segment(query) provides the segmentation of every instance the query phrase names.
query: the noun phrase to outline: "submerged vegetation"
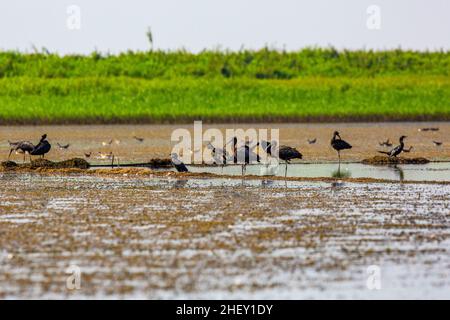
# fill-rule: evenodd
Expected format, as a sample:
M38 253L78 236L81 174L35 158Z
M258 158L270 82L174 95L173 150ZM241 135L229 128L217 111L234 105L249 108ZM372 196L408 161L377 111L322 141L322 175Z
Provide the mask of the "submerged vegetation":
M189 121L196 119L215 121L282 121L311 119L341 120L450 119L450 52L374 51L338 51L334 49L304 49L295 53L265 49L257 51L244 50L239 52L206 51L196 54L181 51L173 52L154 51L146 52L129 52L116 55L106 55L95 52L88 56L74 55L61 56L49 53L24 54L15 52L0 52L0 121L10 123L62 123L161 122Z

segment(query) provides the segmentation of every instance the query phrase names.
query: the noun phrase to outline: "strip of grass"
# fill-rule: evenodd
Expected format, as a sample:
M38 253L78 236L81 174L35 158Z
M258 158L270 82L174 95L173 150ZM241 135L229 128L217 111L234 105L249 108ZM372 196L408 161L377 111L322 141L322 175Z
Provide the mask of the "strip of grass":
M261 80L250 78L226 79L222 78L214 79L174 78L169 80L161 79L148 80L125 77L81 77L52 79L29 77L0 78L0 123L107 123L130 122L177 122L198 119L214 121L265 121L318 120L422 120L427 119L450 120L450 78L445 76L418 76L404 75L399 76L365 77L307 77L288 80Z

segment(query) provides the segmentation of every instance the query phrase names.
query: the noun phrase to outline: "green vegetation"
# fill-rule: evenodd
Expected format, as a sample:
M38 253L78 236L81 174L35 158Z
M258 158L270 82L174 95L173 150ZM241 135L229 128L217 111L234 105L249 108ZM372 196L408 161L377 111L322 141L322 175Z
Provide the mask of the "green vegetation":
M282 52L265 49L257 51L225 52L207 51L197 54L182 52L130 52L114 56L93 53L89 56L62 56L41 53L27 54L12 52L0 52L0 120L4 123L44 123L159 122L190 121L194 119L217 121L282 121L312 119L321 120L337 120L450 119L450 52L415 52L395 50L382 52L360 51L338 51L332 49L305 49L298 52Z

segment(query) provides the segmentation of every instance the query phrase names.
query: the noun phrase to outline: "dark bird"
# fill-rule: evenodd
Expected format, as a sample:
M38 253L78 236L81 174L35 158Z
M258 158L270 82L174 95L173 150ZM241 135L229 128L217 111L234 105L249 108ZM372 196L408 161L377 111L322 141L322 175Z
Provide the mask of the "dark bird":
M433 140L433 144L436 146L441 146L443 143L442 142L434 141Z
M47 136L45 133L41 138L40 142L36 145L30 153L30 155L40 155L43 159L45 155L45 154L49 152L51 148L51 144L46 140Z
M339 132L335 131L333 135L333 137L331 141L331 145L338 153L339 163L340 165L340 151L343 150L347 149L351 149L352 147L350 144L340 138ZM337 138L338 136L338 140Z
M90 153L84 153L84 154L86 158L90 158L90 157L92 154L92 152L88 152Z
M317 138L312 139L310 140L311 139L307 139L308 143L311 144L315 144L317 140Z
M30 154L30 152L34 149L34 145L31 142L27 141L12 142L8 141L10 146L10 151L8 157L8 161L10 158L10 156L13 151L14 151L17 153L23 153L24 157L24 163L26 154Z
M111 140L107 141L108 142L104 141L103 140L102 145L105 146L111 145L113 142L112 138Z
M272 148L276 148L273 146L276 146L276 142L274 141L268 142L270 141L261 140L261 142L256 145L260 145L263 150L269 155L272 156Z
M249 141L246 141L244 145L243 146L238 148L236 152L235 157L238 161L242 163L242 175L245 175L247 165L256 162L260 162L260 158L258 154L252 151L257 147L258 143L251 147Z
M188 172L188 170L184 163L179 159L177 154L176 153L172 153L171 156L171 161L173 165L178 172Z
M400 144L391 150L387 152L385 151L378 151L379 153L386 154L390 157L389 158L393 157L397 157L404 149L404 141L403 141L406 137L407 136L402 136L399 138L399 142Z
M60 149L68 149L70 146L70 144L62 145L59 143L57 143L57 145L59 148Z
M386 141L380 142L379 143L380 147L381 146L391 147L392 145L392 144L388 138Z
M140 137L134 136L132 137L139 142L143 142L144 140L145 139Z
M290 162L290 160L297 159L302 159L302 154L296 149L292 147L281 145L278 151L279 159L284 160L286 165L285 168L285 177L287 177L287 167Z
M227 154L226 150L219 148L214 147L210 142L207 143L207 148L211 150L211 154L214 160L215 164L220 165L221 165L222 171L223 173L223 168L227 163L228 154Z
M410 146L409 149L404 148L403 151L403 152L408 153L412 151L413 147L414 146Z

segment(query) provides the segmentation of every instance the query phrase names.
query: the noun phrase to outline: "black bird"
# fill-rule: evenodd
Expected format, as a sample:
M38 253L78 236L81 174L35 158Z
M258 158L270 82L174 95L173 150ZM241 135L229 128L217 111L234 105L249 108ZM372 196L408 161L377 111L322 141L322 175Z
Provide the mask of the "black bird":
M45 133L41 138L40 142L36 145L30 153L30 155L40 155L43 159L45 155L45 154L49 152L51 148L51 147L50 143L46 140L47 136Z
M312 139L310 140L311 139L307 139L308 143L311 144L315 144L317 140L317 138Z
M297 159L302 159L302 154L296 149L292 147L281 145L278 151L279 157L281 160L285 161L286 166L285 169L285 177L287 177L287 166L290 162L290 160Z
M90 158L92 154L92 152L88 152L90 153L84 153L84 154L86 158Z
M256 159L256 162L260 162L260 159L258 154L252 151L255 149L258 144L258 143L251 147L249 146L250 142L246 141L244 145L245 146L240 147L236 150L235 157L238 161L243 161L242 168L242 175L245 175L246 167L248 164L253 163Z
M272 150L276 144L276 142L274 141L268 142L270 141L261 140L261 143L258 142L257 145L260 145L264 151L265 152L269 155L272 156Z
M403 141L406 137L407 136L402 136L399 138L399 142L400 144L391 150L387 152L383 151L377 151L380 153L386 154L390 157L389 158L393 157L397 157L404 149L404 141Z
M23 153L24 155L24 163L25 161L25 157L27 153L30 154L30 153L34 148L34 146L32 142L26 141L12 142L8 141L10 146L10 151L8 157L8 161L10 158L10 156L13 151L15 151L19 153Z
M424 131L424 132L427 131L439 131L439 128L437 127L429 127L425 128L422 128L418 129L419 132Z
M343 150L347 149L351 149L352 147L350 144L343 140L341 138L338 131L335 131L333 135L333 137L331 141L331 145L338 153L339 163L340 165L340 151ZM338 138L338 139L336 138L337 136Z
M184 163L179 159L177 154L176 153L172 153L171 156L171 161L174 167L175 167L178 172L188 172L188 170Z
M59 143L57 143L57 146L61 149L68 149L70 146L70 144L62 145Z
M223 173L223 168L227 163L228 154L227 154L226 150L219 148L214 147L211 143L212 142L208 142L207 147L207 148L211 150L211 154L214 160L215 164L220 165L221 165L222 171Z
M140 137L134 136L132 137L139 142L143 142L144 140L145 139Z
M392 144L388 138L386 141L380 142L379 143L380 147L381 146L391 147L392 145Z
M434 141L433 140L433 144L436 146L441 146L443 143L442 142Z

